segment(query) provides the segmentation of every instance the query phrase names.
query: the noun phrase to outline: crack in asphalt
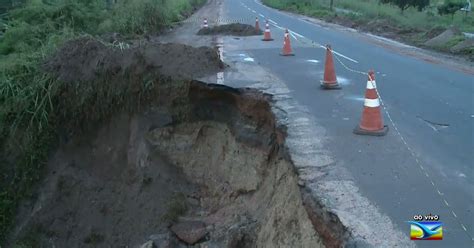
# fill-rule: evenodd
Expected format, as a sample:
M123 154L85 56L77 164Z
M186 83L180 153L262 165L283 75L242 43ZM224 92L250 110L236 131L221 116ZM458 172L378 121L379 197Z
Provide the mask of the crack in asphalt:
M426 122L429 127L431 127L434 131L438 132L443 129L450 127L450 124L436 122L428 120L420 116L418 116L416 117L425 122Z

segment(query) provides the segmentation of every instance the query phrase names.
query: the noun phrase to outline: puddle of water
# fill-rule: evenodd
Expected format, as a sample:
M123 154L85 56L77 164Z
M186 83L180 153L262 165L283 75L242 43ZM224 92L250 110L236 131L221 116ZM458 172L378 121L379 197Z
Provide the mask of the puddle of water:
M358 101L364 101L365 99L365 98L357 96L345 96L347 97L343 97L346 99Z
M337 77L338 83L341 85L349 85L350 83L351 82L347 79L342 77Z

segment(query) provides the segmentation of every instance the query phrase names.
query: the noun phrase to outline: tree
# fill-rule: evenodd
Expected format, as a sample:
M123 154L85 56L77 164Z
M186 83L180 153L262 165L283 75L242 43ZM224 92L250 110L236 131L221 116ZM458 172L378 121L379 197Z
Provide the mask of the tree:
M388 4L396 5L401 11L403 14L404 10L405 10L410 7L414 7L417 8L418 11L422 11L424 8L430 4L430 0L381 0L381 3Z
M443 5L439 6L438 7L438 11L439 15L451 15L452 20L453 19L455 13L465 6L465 3L464 3L460 1L445 1Z

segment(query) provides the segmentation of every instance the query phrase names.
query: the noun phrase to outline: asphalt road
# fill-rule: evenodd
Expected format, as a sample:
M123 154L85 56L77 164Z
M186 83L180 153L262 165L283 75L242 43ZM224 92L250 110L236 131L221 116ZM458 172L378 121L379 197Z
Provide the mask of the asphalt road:
M290 90L293 98L308 109L317 122L327 130L328 140L325 144L334 155L337 162L344 165L354 178L363 194L386 214L409 239L409 221L417 214L437 214L443 223L443 241L417 241L416 245L423 247L473 247L474 200L473 173L474 134L473 130L474 112L473 68L468 65L458 66L454 63L446 62L441 58L432 59L422 51L400 45L389 44L351 31L311 23L298 16L284 13L268 8L252 0L226 0L224 6L225 18L254 24L253 20L258 16L263 26L263 18L272 19L272 31L275 41L268 43L268 48L246 46L245 51L253 57L257 63L266 68L282 80ZM394 123L384 111L384 120L391 130L385 137L370 137L353 135L352 130L359 122L362 111L367 76L349 71L336 61L336 72L343 89L335 91L322 91L319 87L324 68L325 50L317 46L307 46L307 40L317 44L331 44L334 50L340 54L339 60L349 67L358 71L376 70L377 88ZM295 57L280 57L278 45L283 43L283 31L278 27L285 27L296 33L292 37Z

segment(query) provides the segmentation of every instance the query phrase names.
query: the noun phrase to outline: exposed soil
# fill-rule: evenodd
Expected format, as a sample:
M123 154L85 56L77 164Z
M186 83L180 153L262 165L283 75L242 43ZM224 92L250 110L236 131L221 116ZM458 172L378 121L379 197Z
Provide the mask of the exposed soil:
M177 79L189 79L201 77L220 69L225 68L216 49L208 47L202 47L196 48L181 44L170 43L164 44L144 42L138 46L124 49L121 50L104 44L96 40L88 38L82 38L68 42L60 49L58 53L47 61L44 66L46 70L57 74L59 79L66 82L89 81L93 81L105 75L109 77L118 76L120 77L127 73L138 74L152 73Z
M261 30L258 30L253 26L247 24L233 23L234 24L229 24L216 26L207 28L203 28L199 30L197 34L200 35L215 35L219 34L223 35L242 36L246 36L261 35L263 34Z
M431 47L441 47L445 45L452 39L457 36L461 36L463 34L456 28L450 28L436 36L432 38L425 42L425 45Z
M447 29L445 29L441 27L435 27L433 28L426 33L425 36L427 39L431 39L439 35L445 31Z
M107 119L95 120L77 117L77 111L62 118L64 129L81 128L78 132L65 131L66 135L48 162L47 173L37 192L37 197L22 204L16 226L9 243L33 244L42 247L138 247L142 244L161 247L306 247L339 246L346 231L340 228L338 220L326 216L324 210L316 210L314 201L303 202L297 176L285 147L285 128L278 126L271 110L271 96L249 89L235 89L218 85L209 85L188 79L202 74L219 72L223 65L214 49L204 47L195 48L177 44L148 44L123 50L113 49L89 38L69 42L43 66L73 88L66 90L59 105L69 111L68 101L78 101L74 93L80 88L103 90L99 84L108 84L104 90L111 93L144 84L151 85L144 93L133 89L128 101L139 108L125 108L120 100ZM94 99L88 109L101 108L100 101ZM83 120L73 125L67 125L68 117ZM334 224L337 228L325 227L326 223Z
M184 214L177 222L192 220L204 223L207 233L199 242L215 247L320 247L321 242L313 227L303 206L295 173L284 148L284 132L276 127L267 96L248 90L238 90L220 86L210 86L194 81L184 85L175 99L166 99L170 104L153 106L140 113L120 113L96 130L92 130L60 147L49 163L47 176L40 190L38 200L22 210L28 213L18 230L18 237L33 236L46 247L117 247L136 246L150 239L157 244L167 243L174 247L185 245L172 236L168 228L174 221L169 216ZM180 195L185 204L187 212L178 213L174 202Z

